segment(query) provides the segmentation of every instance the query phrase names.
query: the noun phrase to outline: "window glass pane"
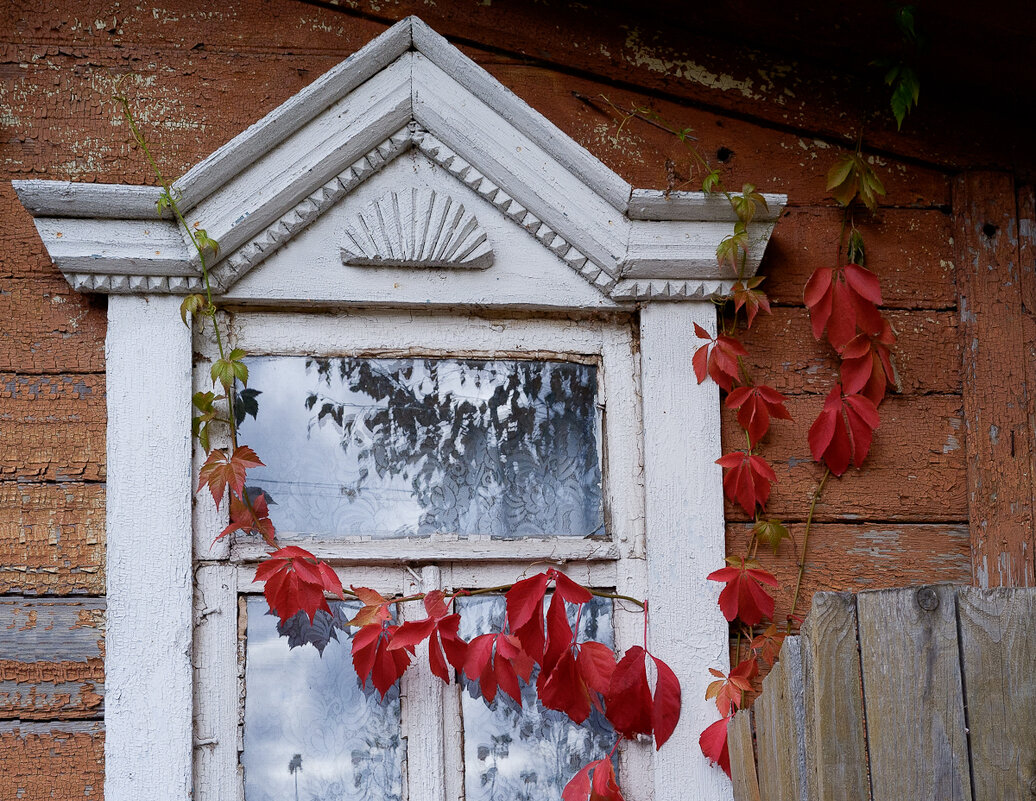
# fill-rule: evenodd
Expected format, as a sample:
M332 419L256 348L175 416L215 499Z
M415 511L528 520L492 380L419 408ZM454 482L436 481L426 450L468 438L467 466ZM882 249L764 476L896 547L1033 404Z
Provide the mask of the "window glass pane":
M243 763L246 801L284 801L298 797L307 801L339 801L343 799L363 799L367 801L399 801L402 797L402 762L404 750L401 744L399 694L394 688L383 703L376 692L361 690L352 665L347 621L360 607L355 603L332 603L333 616L320 611L312 628L302 612L288 623L281 637L277 616L269 615L265 598L252 596L247 602L246 688ZM289 648L289 643L309 642L323 648L322 656L315 647Z
M254 490L266 491L278 537L363 535L379 538L427 536L437 533L502 537L599 535L603 533L599 415L596 366L569 362L497 360L266 357L249 359L249 388L239 395L238 412L256 411L241 422L241 440L254 448L267 466L249 472Z
M560 801L562 789L571 777L588 762L608 756L617 736L604 716L595 710L583 724L577 725L561 712L546 709L537 701L534 672L530 684L522 687L522 708L501 691L489 706L481 697L473 698L468 690L462 692L466 801ZM468 640L482 633L502 630L505 616L504 597L488 595L456 599L461 616L460 634ZM596 597L583 608L579 626L580 640L594 639L614 648L610 600ZM570 623L574 623L574 607L569 606Z

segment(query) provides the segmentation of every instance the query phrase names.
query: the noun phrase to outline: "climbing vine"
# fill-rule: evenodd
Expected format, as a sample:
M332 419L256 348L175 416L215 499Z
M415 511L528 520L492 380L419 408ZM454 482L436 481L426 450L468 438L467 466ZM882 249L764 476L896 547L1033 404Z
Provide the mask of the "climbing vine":
M157 213L171 215L185 231L199 259L205 292L186 296L180 309L184 322L211 326L218 353L210 368L212 390L194 393L193 432L207 456L199 472L199 491L208 490L217 508L227 505L229 522L215 540L239 532L259 534L270 549L254 575L281 624L313 625L319 614L331 615L328 596L360 603L350 621L352 658L357 678L384 697L424 650L431 673L448 684L454 676L467 678L470 691L490 703L501 692L521 706L521 682L535 682L539 702L581 724L596 710L607 718L616 734L611 753L580 768L562 791L563 801L622 801L612 759L621 741L648 735L659 749L672 735L680 716L681 688L674 671L647 650L648 602L583 586L553 568L498 587L386 597L368 587L343 585L335 570L301 547L279 544L265 494L247 489L247 471L263 466L260 455L238 440L238 427L248 413L254 415L245 351L228 346L213 297L208 265L220 245L182 215L176 190L165 179L123 95L117 99L134 139L161 184ZM694 327L701 342L691 360L697 382L715 381L744 435L744 442L720 456L724 494L754 520L745 552L732 555L707 578L723 585L717 602L735 637L733 667L726 672L716 667L705 697L715 702L721 718L700 734L701 751L730 775L726 728L735 711L745 707L762 665L773 666L784 638L796 631L801 619L796 615L815 509L828 480L864 463L880 420L879 407L896 379L891 350L897 336L880 310L882 299L878 277L866 267L865 242L854 218L860 205L873 211L885 189L862 152L862 134L854 150L838 159L827 174L827 188L844 210L831 265L815 269L802 290L815 339L828 345L839 359L839 373L807 435L812 458L825 467L811 497L801 543L795 542L785 524L766 512L776 474L769 461L765 439L774 421L791 420L783 395L748 369L749 353L743 337L761 315L771 311L762 276L748 275L752 222L768 204L752 183L733 191L699 150L690 129L673 129L648 109L622 109L605 100L626 122L637 118L671 131L686 147L704 192L725 197L735 219L731 233L720 242L715 258L734 275L729 293L718 299L718 332ZM636 605L643 615L644 643L618 655L607 645L580 636L581 610L596 596ZM461 637L457 597L502 592L507 605L503 628L466 640ZM787 539L795 554L798 578L786 620L774 621L777 579L755 560L760 545L778 551ZM888 66L886 80L893 88L893 110L899 124L919 96L916 74L906 62ZM393 610L405 604L423 604L424 618L398 623ZM911 12L899 19L905 36L916 44ZM229 446L213 447L212 426L226 430Z
M735 277L729 293L716 299L720 322L715 336L696 324L695 333L702 342L693 355L692 365L698 384L711 378L724 394L724 406L735 412L745 443L720 456L725 496L755 520L744 554L727 556L726 565L710 573L707 579L724 584L717 603L735 633L734 666L728 673L714 667L705 698L714 700L722 718L701 732L699 743L703 753L730 775L727 733L730 718L746 704L762 665L773 666L785 637L795 632L802 619L796 615L815 509L830 476L841 477L851 465L860 468L867 456L880 421L879 408L890 386L898 384L890 350L897 336L879 309L882 299L879 278L867 268L864 238L854 221L859 205L873 213L885 188L862 152L862 131L853 151L838 158L828 172L826 189L844 210L832 265L815 269L802 290L815 339L829 345L839 360L839 380L830 389L820 413L809 428L807 439L812 458L825 467L811 497L801 545L791 542L796 551L797 575L791 606L784 623L774 622L775 600L766 588L778 589L778 580L754 559L760 545L773 548L775 555L785 539L792 540L788 527L765 511L777 476L761 447L773 420L791 420L783 395L747 370L749 352L742 338L760 315L771 312L762 277L746 275L751 242L748 226L767 202L752 184L744 184L739 194L725 188L720 171L698 149L692 129L673 127L649 108L623 109L603 97L604 104L620 114L619 129L635 118L667 131L681 141L689 156L691 173L699 175L701 191L724 196L736 218L732 232L717 246L717 261L730 267ZM919 88L914 70L903 63L889 66L885 81L893 87L892 110L899 126L917 99ZM907 44L917 45L911 6L897 9L897 21ZM667 162L670 192L677 183L675 164Z

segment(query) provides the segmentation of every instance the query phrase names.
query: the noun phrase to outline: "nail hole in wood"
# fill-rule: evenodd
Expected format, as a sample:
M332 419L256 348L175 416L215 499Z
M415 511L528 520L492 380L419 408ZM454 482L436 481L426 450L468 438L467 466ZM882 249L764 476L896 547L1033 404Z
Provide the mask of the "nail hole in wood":
M983 234L988 238L993 238L999 230L997 226L988 222L983 225L982 230Z
M734 155L733 151L726 147L720 147L717 151L716 156L717 160L722 163L726 163Z

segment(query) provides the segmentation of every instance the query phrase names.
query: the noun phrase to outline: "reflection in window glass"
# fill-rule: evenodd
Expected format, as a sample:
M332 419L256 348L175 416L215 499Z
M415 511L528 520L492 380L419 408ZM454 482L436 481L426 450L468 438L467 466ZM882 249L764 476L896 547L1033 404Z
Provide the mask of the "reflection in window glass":
M534 672L531 683L522 687L522 708L501 691L489 706L481 697L473 699L466 689L462 694L465 773L465 798L469 801L560 801L562 790L572 776L588 762L608 756L616 736L608 721L595 709L583 724L577 725L561 712L545 709L537 701ZM458 598L456 603L462 617L460 632L465 639L504 628L505 600L500 595ZM579 640L594 639L614 648L610 601L596 597L583 608L579 629ZM574 607L570 607L570 623L574 621Z
M339 801L346 798L367 801L399 801L402 797L402 757L399 694L394 689L383 703L377 694L361 690L352 667L347 621L359 608L358 603L332 603L333 616L319 611L313 627L301 612L279 633L278 618L269 614L264 597L249 597L248 606L244 748L240 758L244 768L246 801ZM290 648L289 643L314 643L317 647Z
M599 416L596 366L576 363L493 360L266 357L249 359L249 387L239 395L238 412L253 411L241 424L241 440L254 448L267 466L249 472L254 491L266 492L277 533L314 536L357 535L381 538L426 536L440 534L505 536L587 536L603 534Z

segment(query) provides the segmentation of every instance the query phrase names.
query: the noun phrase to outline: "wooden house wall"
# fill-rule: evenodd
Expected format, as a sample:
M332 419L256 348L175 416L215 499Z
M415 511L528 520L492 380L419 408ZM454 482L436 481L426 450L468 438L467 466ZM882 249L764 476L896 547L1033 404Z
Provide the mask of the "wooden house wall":
M0 8L0 220L0 645L0 798L100 798L103 772L103 626L104 560L105 401L104 360L105 300L72 292L50 261L8 181L27 177L141 184L154 182L109 97L120 79L169 177L178 175L406 14L416 13L636 187L666 187L668 159L686 178L689 159L673 136L643 121L619 122L607 105L649 107L674 126L693 128L701 151L722 162L730 185L752 184L790 196L762 268L775 309L747 335L754 371L788 394L793 423L778 422L763 448L779 473L770 511L791 524L799 542L819 468L811 461L805 435L837 373L831 352L813 342L802 300L803 283L814 268L834 263L841 213L825 190L825 173L864 122L875 168L889 190L877 213L856 216L867 242L868 266L880 276L889 317L900 336L895 358L902 386L882 407L882 423L866 467L831 482L816 508L801 612L815 590L866 589L942 581L969 582L972 576L966 431L961 320L954 214L955 173L983 162L970 151L967 125L931 144L922 131L941 127L937 119L901 136L884 120L885 89L856 79L842 80L757 53L752 61L700 31L677 36L662 27L630 27L621 14L565 5L386 2L336 8L287 1L220 3L167 0L146 4L85 0L44 12L42 3L6 1ZM785 545L777 556L759 554L781 580L778 611L787 610L795 575L794 557ZM728 549L741 553L750 529L741 510L728 506ZM734 448L741 444L733 415L725 414L724 437ZM1001 167L1011 156L1000 149L985 160ZM969 377L977 398L991 379ZM996 338L994 319L980 333Z

